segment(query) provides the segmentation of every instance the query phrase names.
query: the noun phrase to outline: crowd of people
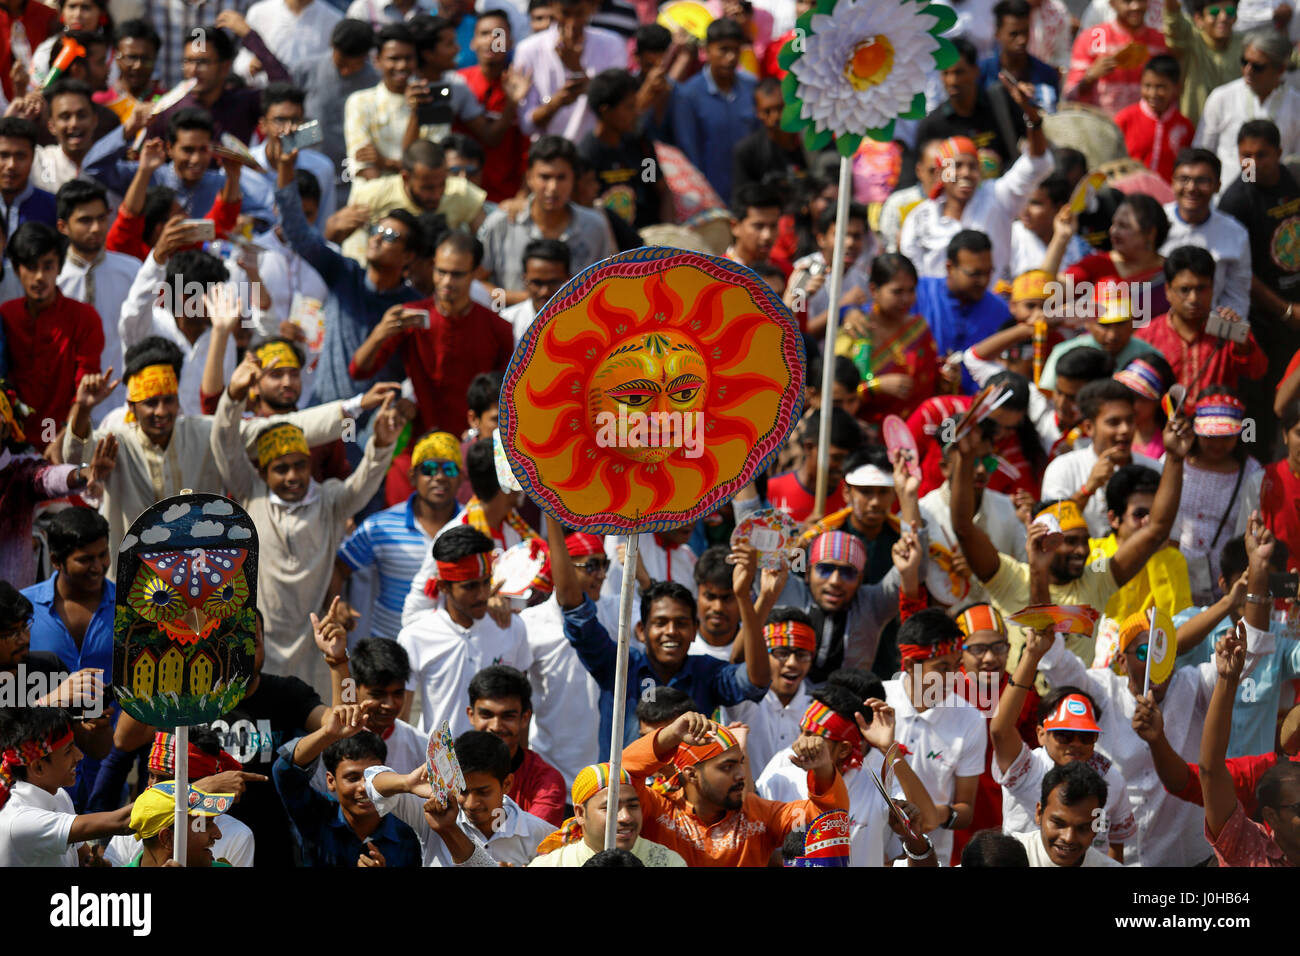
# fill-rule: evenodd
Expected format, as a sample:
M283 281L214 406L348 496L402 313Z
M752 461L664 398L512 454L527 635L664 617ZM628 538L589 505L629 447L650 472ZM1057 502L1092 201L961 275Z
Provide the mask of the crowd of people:
M929 71L925 113L851 155L852 197L838 196L840 154L782 128L791 105L780 51L818 18L811 0L708 0L706 27L650 0L66 0L0 0L0 866L194 866L800 866L837 862L855 866L1292 866L1300 864L1300 321L1300 24L1287 0L952 0L954 63ZM734 499L692 525L639 537L629 659L621 669L616 640L627 539L562 527L501 476L495 445L503 371L538 313L570 278L611 255L647 245L683 247L748 266L787 305L805 344L805 409L781 452ZM200 491L228 496L259 532L253 674L235 709L188 732L189 830L176 833L176 728L146 725L114 701L114 630L119 554L133 521L157 501ZM777 568L731 532L764 508L784 509L800 531ZM547 557L524 600L498 593L492 563L521 544ZM431 780L425 747L447 726L465 787ZM1056 605L1093 624L1052 630L1010 620L1029 605ZM955 427L986 387L1002 402L970 427ZM845 273L838 303L827 289L841 232ZM888 417L901 418L917 453L900 453ZM1163 653L1177 654L1169 675L1148 680ZM622 748L613 808L611 747Z

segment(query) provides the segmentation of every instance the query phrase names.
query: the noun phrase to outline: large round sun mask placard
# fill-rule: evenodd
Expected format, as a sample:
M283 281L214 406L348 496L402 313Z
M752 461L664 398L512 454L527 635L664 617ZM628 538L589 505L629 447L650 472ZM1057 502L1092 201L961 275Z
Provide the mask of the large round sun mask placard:
M780 447L801 410L804 375L802 346L792 316L768 285L748 269L721 258L657 247L621 254L594 265L568 282L542 310L517 347L502 388L500 429L514 475L543 509L569 526L600 533L661 530L686 524L731 498Z

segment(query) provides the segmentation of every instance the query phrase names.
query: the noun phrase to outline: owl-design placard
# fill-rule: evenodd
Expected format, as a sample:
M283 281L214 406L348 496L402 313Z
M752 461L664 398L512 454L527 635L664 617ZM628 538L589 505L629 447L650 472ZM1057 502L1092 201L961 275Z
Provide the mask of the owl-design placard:
M138 720L154 726L196 725L210 722L229 712L242 700L254 671L258 539L251 517L235 502L216 494L188 493L155 504L136 519L121 543L114 629L114 682L122 708Z

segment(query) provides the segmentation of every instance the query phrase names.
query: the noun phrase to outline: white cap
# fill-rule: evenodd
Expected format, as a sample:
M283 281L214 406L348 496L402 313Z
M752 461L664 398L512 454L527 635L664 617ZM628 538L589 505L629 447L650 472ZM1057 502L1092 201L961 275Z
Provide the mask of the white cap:
M865 464L856 468L845 476L844 481L851 486L858 487L894 487L895 483L892 474L884 471L874 464Z

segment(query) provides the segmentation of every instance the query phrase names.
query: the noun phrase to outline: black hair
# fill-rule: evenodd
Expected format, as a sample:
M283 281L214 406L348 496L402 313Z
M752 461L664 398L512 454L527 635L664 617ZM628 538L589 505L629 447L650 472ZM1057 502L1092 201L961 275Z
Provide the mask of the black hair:
M1000 0L993 8L995 20L995 28L1000 28L1004 19L1009 18L1029 18L1032 10L1026 0Z
M1149 467L1131 463L1117 469L1105 485L1105 498L1108 510L1121 517L1124 513L1130 498L1135 494L1155 494L1160 482L1160 474Z
M159 34L147 20L140 18L135 18L124 21L116 26L112 35L114 47L124 39L138 39L152 45L156 55L161 49L162 43Z
M580 865L583 867L645 867L644 863L630 851L614 847L597 852Z
M1042 725L1057 709L1064 698L1071 695L1079 695L1085 697L1092 706L1095 720L1100 724L1101 716L1101 710L1095 697L1087 691L1073 686L1054 687L1040 702L1037 713L1037 724Z
M68 76L63 76L54 83L47 89L42 94L47 104L52 104L55 98L62 95L72 95L84 97L91 106L92 111L94 106L92 89L85 82Z
M1223 579L1231 585L1248 567L1248 559L1243 536L1236 536L1227 541L1221 552L1220 559L1220 572Z
M829 682L811 692L812 699L824 705L851 724L856 724L856 715L861 713L869 724L872 717L872 709L864 703L865 698L859 696L846 685L839 683L833 684Z
M503 20L508 32L512 29L509 15L505 10L500 7L491 7L477 14L477 19L482 20L491 17Z
M167 280L170 284L178 276L183 276L187 286L192 282L199 283L206 287L228 281L230 276L228 267L218 258L210 253L193 249L186 249L178 252L168 260L166 271Z
M996 828L988 828L975 833L962 852L961 865L963 869L978 868L992 868L1029 867L1028 853L1024 845L1014 837Z
M68 711L61 708L42 706L31 707L21 706L0 708L0 751L11 749L20 750L22 744L35 741L44 742L52 736L59 737L71 729L71 717ZM11 772L15 780L26 781L28 769L26 765L11 766Z
M405 241L406 250L421 258L431 255L433 250L429 245L427 238L416 216L406 209L395 207L384 214L383 219L391 219L400 222L407 230Z
M1284 407L1279 417L1283 432L1288 432L1300 423L1300 399L1294 399Z
M1077 760L1051 768L1043 778L1040 795L1041 806L1045 811L1052 793L1059 788L1063 788L1059 798L1061 803L1066 806L1074 806L1091 797L1095 797L1099 807L1105 808L1108 795L1108 785L1100 773L1088 764Z
M331 31L330 44L344 57L355 57L364 55L376 46L375 33L369 22L345 18L337 23Z
M183 353L175 343L159 336L149 336L125 350L123 380L125 382L145 368L152 365L170 365L179 378L184 359Z
M1088 382L1079 392L1076 400L1083 418L1087 420L1095 420L1106 403L1122 402L1132 406L1134 401L1132 391L1126 386L1112 378L1105 378Z
M161 186L154 186L147 190L143 212L144 226L144 236L146 241L170 219L173 205L176 201L176 192L169 187Z
M727 558L731 552L729 545L720 544L709 547L701 554L696 562L693 574L697 588L707 583L721 589L731 590L733 583L733 566L727 563Z
M784 202L777 187L771 184L750 182L743 185L736 189L731 211L732 217L737 221L744 221L752 208L781 208Z
M522 259L525 264L530 258L560 264L567 275L571 272L571 252L569 246L560 239L531 239L524 248Z
M484 437L473 443L465 454L465 467L473 494L481 502L491 501L501 492L496 470L492 438Z
M507 700L514 697L520 701L522 713L532 711L531 684L528 678L523 672L512 666L500 664L494 664L479 671L471 680L468 687L469 704L471 708L479 700Z
M444 167L446 163L445 149L438 144L426 139L417 139L404 149L401 156L401 165L404 172L414 172L417 166L425 166L435 170Z
M312 200L319 202L322 197L321 185L314 175L304 169L296 169L294 183L302 201Z
M706 46L722 42L735 42L743 44L748 41L742 27L733 19L722 17L711 22L706 30L705 41Z
M404 686L410 677L411 667L407 651L395 640L379 637L371 637L360 640L349 655L351 674L359 687L383 688L399 683Z
M6 581L0 580L0 629L8 630L31 619L34 609L29 599L10 583Z
M1238 131L1237 142L1239 146L1245 139L1256 138L1265 141L1274 149L1281 150L1281 138L1279 128L1271 120L1263 119L1255 119L1244 122Z
M1068 202L1072 189L1068 180L1062 175L1058 173L1053 173L1036 186L1044 192L1050 204L1058 208Z
M834 383L839 385L850 393L856 393L861 382L861 374L853 360L847 356L836 356L832 374Z
M0 138L23 139L28 141L34 153L37 143L37 129L34 123L26 119L18 117L2 117L0 121Z
M1110 378L1114 371L1114 360L1104 349L1085 347L1077 347L1064 353L1057 362L1056 373L1058 378L1064 377L1072 380L1086 382Z
M456 26L447 18L440 15L418 14L407 21L412 35L415 39L417 55L422 57L424 53L431 51L438 43L440 35L447 30L455 30Z
M1056 171L1065 176L1067 180L1074 181L1086 174L1088 170L1088 162L1086 156L1078 149L1058 146L1053 148L1052 152L1056 167Z
M471 382L467 391L467 407L477 415L481 416L494 406L498 405L503 378L499 371L479 373Z
M826 679L826 686L837 685L847 689L860 701L875 698L884 700L886 692L883 683L879 677L873 673L853 668L843 667L831 672ZM870 724L872 714L869 709L863 712Z
M789 865L795 860L803 856L805 848L806 829L800 828L789 831L784 838L781 849L782 860L784 864Z
M978 65L978 52L976 47L965 37L953 37L950 41L958 54L959 58L965 61L972 66Z
M50 522L47 532L51 561L56 564L63 562L76 550L108 537L109 526L105 518L96 511L86 507L71 507L57 513Z
M659 53L666 52L672 44L672 34L667 28L657 23L639 25L634 36L636 53Z
M63 262L66 248L66 239L50 226L42 222L29 221L19 226L10 237L6 253L15 264L29 268L35 268L41 258L52 252L56 255L61 266Z
M375 34L374 43L375 50L381 50L386 43L393 42L409 45L413 48L417 48L417 42L411 29L404 23L391 23L384 26Z
M1155 229L1154 248L1159 249L1165 242L1171 226L1168 217L1160 203L1152 196L1142 193L1127 194L1116 207L1116 213L1119 208L1126 207L1131 210L1137 222L1139 230L1144 233Z
M1143 72L1151 72L1177 85L1181 76L1180 66L1176 58L1168 54L1158 54L1151 57L1143 67Z
M466 158L478 162L481 166L485 161L485 152L481 144L468 135L460 133L451 133L442 139L439 144L445 154L453 151Z
M911 644L922 646L931 646L945 642L962 639L962 632L956 622L944 611L938 608L927 608L913 614L899 626L897 636L898 645Z
M1027 411L1029 405L1030 391L1030 383L1023 375L1009 370L1004 370L990 377L987 384L999 389L1010 388L1011 394L1002 407L1009 410L1022 412Z
M651 586L641 593L640 601L641 621L643 626L648 626L654 604L661 599L668 599L676 601L688 609L692 622L698 622L696 601L689 589L676 581L652 581Z
M435 560L452 563L473 555L491 553L496 547L491 538L480 531L467 525L458 525L441 534L433 544L432 555Z
M636 706L636 715L639 721L656 726L667 725L681 716L698 710L696 703L690 695L676 687L661 685L652 688L642 695Z
M887 448L873 441L867 441L846 457L843 467L843 473L847 475L859 467L866 465L874 465L887 474L892 472L892 465L889 461Z
M350 737L337 740L328 746L321 755L326 770L332 775L336 773L338 765L345 760L353 761L371 759L383 764L387 762L387 745L377 734L370 731L363 730Z
M1256 788L1256 795L1260 811L1264 808L1280 809L1281 805L1281 792L1288 783L1300 783L1300 765L1290 761L1280 760L1277 764L1267 770L1260 779Z
M189 107L179 110L171 116L168 121L166 133L168 146L174 144L182 131L206 131L211 138L215 138L215 129L212 116L207 110L195 107Z
M769 76L760 80L757 84L754 91L755 95L774 95L781 96L784 100L784 95L781 86L781 81L775 77Z
M578 156L575 145L569 140L559 135L545 135L538 138L533 144L529 151L527 165L528 169L539 163L550 163L561 161L568 163L575 172L575 178L578 161Z
M774 608L768 616L766 623L777 624L788 622L796 622L808 625L809 627L813 626L811 618L805 609L787 605Z
M70 219L77 207L98 201L104 202L107 209L107 192L103 186L89 179L75 178L64 183L59 189L56 196L57 219L66 221Z
M1216 179L1221 179L1222 165L1220 159L1213 151L1200 147L1186 147L1179 151L1175 158L1174 169L1187 165L1197 165L1202 164L1209 165L1212 169Z
M477 269L481 263L484 255L484 248L482 242L473 234L461 229L448 229L439 237L434 251L436 256L437 251L444 247L450 247L452 252L458 254L466 254L472 257L472 269Z
M190 728L189 735L189 743L197 749L209 756L218 757L222 752L221 738L215 730L208 726L195 726Z
M111 41L111 34L96 29L82 31L68 30L63 33L58 42L57 47L51 51L51 62L56 61L64 48L72 44L80 45L87 51L86 55L77 56L72 62L85 63L92 47L103 47L107 50Z
M229 62L234 59L237 51L236 46L230 34L214 24L210 24L205 27L190 32L190 38L186 43L186 47L195 43L194 33L198 33L197 42L211 41L219 62Z
M838 218L836 206L830 205L819 215L814 225L816 233L820 235L824 235L835 227ZM851 221L855 220L869 226L869 219L866 206L861 203L849 202L847 219Z
M919 282L918 273L914 265L908 257L899 253L885 253L875 257L871 264L869 276L869 283L878 287L886 285L896 276L901 273L909 274L915 284Z
M261 116L265 116L271 107L282 102L289 102L300 107L304 107L306 95L305 91L292 83L284 81L269 83L262 93L260 107Z
M1200 246L1184 245L1172 250L1165 260L1164 271L1166 282L1171 283L1180 272L1187 271L1200 278L1215 279L1215 259L1208 250Z
M979 230L963 229L954 236L947 246L946 255L948 263L957 263L959 259L959 253L965 251L974 254L979 254L992 251L991 239L987 234Z
M454 740L454 748L463 773L466 777L473 773L486 773L503 783L511 772L511 755L508 745L499 737L489 732L469 730L463 733Z
M850 452L854 451L862 442L862 433L855 417L839 407L831 406L830 444L835 447L843 448ZM816 445L819 439L822 409L816 409L803 425L802 441Z
M639 83L628 70L620 68L610 68L602 71L592 78L587 88L587 96L588 106L594 115L599 118L602 108L614 108L638 91Z

